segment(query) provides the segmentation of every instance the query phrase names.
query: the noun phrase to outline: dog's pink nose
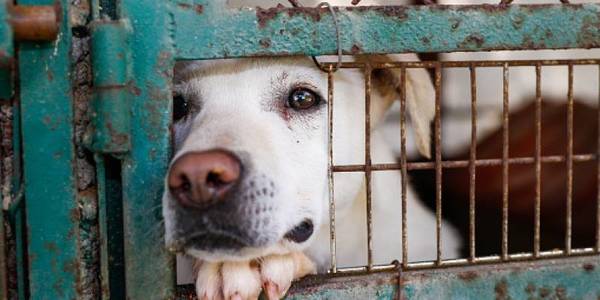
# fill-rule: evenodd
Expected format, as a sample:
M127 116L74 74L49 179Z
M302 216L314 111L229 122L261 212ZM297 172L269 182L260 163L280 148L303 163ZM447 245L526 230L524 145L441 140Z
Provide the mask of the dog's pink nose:
M178 158L172 165L168 175L168 185L172 195L180 204L186 207L205 208L220 201L224 200L226 192L237 182L240 176L241 166L239 159L231 153L220 150L212 150L203 152L193 152L187 153Z

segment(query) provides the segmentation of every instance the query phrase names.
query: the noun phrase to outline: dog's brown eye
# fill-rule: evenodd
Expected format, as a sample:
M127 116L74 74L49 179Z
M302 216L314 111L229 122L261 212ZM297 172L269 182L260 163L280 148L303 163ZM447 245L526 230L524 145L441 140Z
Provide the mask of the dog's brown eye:
M188 114L190 110L190 105L186 99L181 95L177 94L176 93L173 97L173 119L175 122L180 120L186 117Z
M297 110L301 110L310 108L320 103L321 99L320 96L313 91L305 88L297 88L292 90L288 98L288 105L292 108Z

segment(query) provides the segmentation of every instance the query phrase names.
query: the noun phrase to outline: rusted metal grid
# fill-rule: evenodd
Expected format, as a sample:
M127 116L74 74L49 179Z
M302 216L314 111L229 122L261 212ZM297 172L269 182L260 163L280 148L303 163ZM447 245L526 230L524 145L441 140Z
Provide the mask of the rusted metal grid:
M399 266L395 264L374 265L372 243L373 229L371 203L371 182L373 172L392 170L402 171L402 258L401 269L406 270L451 266L462 266L483 263L502 262L600 253L600 222L596 221L596 235L595 248L572 249L572 239L573 163L597 161L600 169L599 153L573 154L573 66L578 65L600 65L600 59L578 59L574 60L524 60L502 61L459 61L395 62L347 62L341 64L340 68L359 68L365 71L365 164L333 165L333 93L334 63L327 63L322 65L328 73L328 119L329 135L328 144L329 154L330 232L331 262L330 273L361 273L375 271L395 270ZM408 162L406 151L406 95L404 88L400 88L400 125L401 155L399 163L373 164L371 160L370 129L371 74L373 69L395 68L400 70L401 78L401 85L406 84L406 69L423 68L434 70L435 102L434 139L435 149L433 161L419 162ZM339 268L336 262L335 197L333 190L333 174L339 172L364 172L366 181L367 215L367 262L366 266ZM442 160L441 106L442 72L443 68L468 68L470 75L471 97L471 132L470 155L468 160ZM435 170L435 202L437 258L428 262L408 262L407 221L407 170ZM441 228L442 224L442 169L467 168L469 172L469 215L468 258L442 260ZM535 152L533 156L525 157L509 157L509 73L510 67L535 66L536 84L535 111ZM498 255L481 257L476 256L475 237L475 189L476 167L500 166L502 170L502 211L501 250ZM542 104L541 81L541 71L543 66L568 66L567 117L566 129L567 133L566 155L541 155L541 110ZM502 158L477 159L477 94L476 69L488 67L502 67ZM531 253L508 254L509 165L534 165L536 182L535 186L534 235ZM540 251L541 168L544 163L564 163L567 171L565 208L566 214L565 221L566 225L563 250ZM597 220L600 220L600 195L597 201Z

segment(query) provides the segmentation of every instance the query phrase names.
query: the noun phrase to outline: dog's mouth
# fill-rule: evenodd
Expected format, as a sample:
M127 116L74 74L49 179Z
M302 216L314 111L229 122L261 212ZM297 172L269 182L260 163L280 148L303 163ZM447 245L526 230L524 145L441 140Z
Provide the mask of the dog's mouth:
M232 235L220 234L207 232L201 234L195 235L187 240L184 246L187 249L191 248L207 250L238 250L248 246L250 244L240 238Z
M314 231L314 226L312 220L306 219L285 234L284 237L286 239L296 243L300 243L304 242L310 238Z

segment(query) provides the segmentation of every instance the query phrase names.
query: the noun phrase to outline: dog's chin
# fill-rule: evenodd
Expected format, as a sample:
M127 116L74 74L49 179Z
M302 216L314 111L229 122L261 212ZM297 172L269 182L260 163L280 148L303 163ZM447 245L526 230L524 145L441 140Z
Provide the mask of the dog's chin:
M256 259L270 255L278 255L287 254L294 251L298 251L304 249L303 245L298 244L285 239L284 239L279 242L265 247L245 247L235 250L216 250L208 251L195 248L189 248L185 250L185 253L190 256L200 260L212 262L233 261L246 261Z

